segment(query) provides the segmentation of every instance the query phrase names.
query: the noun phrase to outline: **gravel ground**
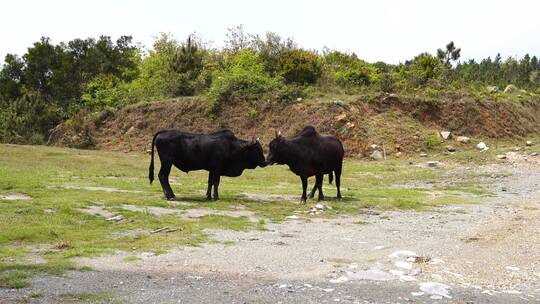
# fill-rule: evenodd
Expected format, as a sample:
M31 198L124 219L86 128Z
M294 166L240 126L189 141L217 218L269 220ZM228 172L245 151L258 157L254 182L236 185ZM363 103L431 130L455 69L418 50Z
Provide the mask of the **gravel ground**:
M30 287L17 290L0 289L0 303L24 302L33 303L59 303L69 301L70 296L88 292L108 292L112 297L102 302L147 303L354 303L514 303L540 302L540 187L540 165L530 160L492 165L474 169L488 173L490 188L498 194L481 204L453 206L425 212L386 211L332 219L292 219L279 224L268 224L266 231L235 232L218 230L209 231L218 242L198 247L184 247L156 256L151 253L138 253L140 260L127 262L123 258L134 253L120 253L110 256L79 259L78 265L90 267L96 271L84 272L70 272L61 277L44 276L34 278ZM43 296L32 299L27 296L32 292L41 292ZM468 168L461 168L452 173L457 176ZM509 176L501 177L505 172L513 173Z

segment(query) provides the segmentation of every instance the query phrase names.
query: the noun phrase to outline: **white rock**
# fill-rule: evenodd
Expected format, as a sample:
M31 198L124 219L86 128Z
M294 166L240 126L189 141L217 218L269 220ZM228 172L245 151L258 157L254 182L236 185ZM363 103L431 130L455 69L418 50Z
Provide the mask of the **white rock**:
M476 146L478 150L484 150L488 147L487 146L484 142L481 142L476 145Z
M410 282L417 281L417 279L411 276L407 275L398 276L400 277L398 278L402 281L406 282Z
M381 270L379 269L373 268L365 271L353 272L347 272L347 275L350 280L361 280L382 281L388 281L396 279L393 275L387 272Z
M411 292L411 295L416 297L424 295L424 292Z
M415 252L406 250L402 250L394 252L388 256L389 258L396 259L405 259L411 257L417 257L417 255Z
M513 93L518 91L518 89L515 85L511 84L510 84L508 85L507 85L504 91L504 93Z
M341 277L334 279L332 279L328 282L335 284L346 282L350 279L344 276L341 276Z
M290 219L299 219L299 217L295 215L291 215L293 216L288 216L285 218Z
M513 266L507 266L504 268L510 271L519 271L520 269L520 268Z
M421 157L427 157L428 155L429 154L423 152L418 155Z
M420 290L431 296L438 296L448 298L453 298L449 295L450 287L447 285L442 283L432 282L424 282L426 283L421 283L419 284L420 288Z
M324 208L324 205L323 205L319 203L315 205L315 208L321 210L325 209Z
M497 158L501 160L507 159L507 156L503 154L499 155L497 155Z
M393 264L397 267L409 270L413 269L412 268L412 263L403 261L397 261Z
M457 141L461 143L469 143L470 139L469 137L463 136L459 136L456 138L456 142Z
M498 92L499 88L496 86L487 86L486 88L489 93L494 93Z
M533 142L529 140L530 141L526 141L526 145L528 146L532 146L533 144Z
M452 133L449 131L442 131L441 130L440 135L444 140L447 140L451 138L452 137Z
M383 155L380 151L376 150L377 151L373 151L373 152L370 156L371 159L379 161L379 160L383 160Z

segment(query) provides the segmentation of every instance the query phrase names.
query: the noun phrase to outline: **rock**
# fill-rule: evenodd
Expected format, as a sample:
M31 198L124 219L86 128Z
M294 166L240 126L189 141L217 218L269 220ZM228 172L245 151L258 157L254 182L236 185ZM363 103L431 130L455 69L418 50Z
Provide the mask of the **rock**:
M325 209L324 208L324 205L323 205L319 203L315 205L315 208L321 210Z
M533 144L533 142L529 140L530 141L526 141L526 145L528 146L532 146Z
M135 127L133 126L129 128L128 131L126 131L125 135L130 135L134 133L135 131Z
M401 157L402 156L402 152L398 152L396 153L395 154L396 157Z
M338 115L333 118L337 121L341 121L345 120L346 116L346 114L345 113Z
M118 215L105 219L108 221L113 222L117 222L122 221L126 219L123 215Z
M452 133L449 131L442 131L439 133L442 139L447 140L451 138L452 137Z
M501 160L507 159L507 156L503 154L499 155L497 155L497 158Z
M533 157L534 157L538 155L538 153L536 152L534 152L529 155Z
M440 283L434 282L427 282L423 283L420 283L420 290L431 296L438 296L448 298L452 298L449 294L450 287L448 285Z
M497 93L499 90L500 89L496 86L487 86L486 88L489 93Z
M451 146L451 145L447 146L446 145L446 150L449 152L454 152L456 151L455 147Z
M397 261L393 264L397 267L409 270L413 269L412 268L412 263L407 262L403 261Z
M519 147L515 147L514 150L516 152L518 152L522 149Z
M423 152L418 155L421 157L427 157L428 156L427 153L426 153Z
M369 146L370 150L372 150L373 151L378 149L378 145L374 144L373 144Z
M415 252L407 250L398 250L400 251L396 251L389 255L388 257L394 259L406 259L412 257L414 258L418 256L417 255Z
M349 281L349 279L347 277L343 276L340 277L335 279L332 279L328 282L335 284L341 283Z
M31 197L25 194L21 193L14 193L12 194L4 195L0 195L0 200L30 200L31 198Z
M508 85L507 85L504 91L504 93L513 93L518 91L518 89L515 85L511 84L510 84Z
M299 97L295 100L298 102L300 102L304 99L300 97Z
M151 154L152 150L151 149L147 149L146 152L147 154Z
M523 89L519 89L519 92L525 94L527 94L527 91Z
M481 142L476 145L476 146L478 150L484 151L488 149L487 145L483 142Z
M432 167L430 168L438 167L439 163L438 161L430 161L426 162L427 167Z
M457 141L461 143L469 143L470 139L469 137L463 136L459 136L456 138L456 142Z
M383 154L379 151L373 151L373 152L370 156L370 158L377 161L382 160L384 159Z

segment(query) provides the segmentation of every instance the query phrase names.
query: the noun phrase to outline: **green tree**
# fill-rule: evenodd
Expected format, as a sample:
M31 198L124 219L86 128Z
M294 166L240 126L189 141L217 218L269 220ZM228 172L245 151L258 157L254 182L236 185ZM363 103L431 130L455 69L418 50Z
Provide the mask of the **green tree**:
M446 46L446 50L440 49L437 50L437 56L440 60L448 65L452 64L449 62L453 61L457 61L460 58L461 54L461 48L456 48L456 47L453 41L450 41Z

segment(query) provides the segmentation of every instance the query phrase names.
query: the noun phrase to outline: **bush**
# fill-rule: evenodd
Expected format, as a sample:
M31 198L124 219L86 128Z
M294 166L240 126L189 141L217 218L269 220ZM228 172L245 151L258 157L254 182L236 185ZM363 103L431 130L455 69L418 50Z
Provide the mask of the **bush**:
M209 110L210 114L215 114L219 112L223 102L238 100L242 101L259 99L266 95L278 95L283 88L282 82L277 78L272 78L266 73L261 59L253 52L249 50L243 50L226 60L227 70L220 71L215 74L212 84L208 92L208 96L210 101Z
M38 93L32 92L28 92L17 100L7 103L7 106L0 110L0 140L5 142L28 143L36 144L42 143L44 138L48 135L49 131L61 121L62 117L60 109L53 103Z
M312 84L316 82L320 77L322 73L322 66L317 54L301 49L289 49L291 50L286 50L281 53L279 63L279 74L284 78L287 83Z
M348 54L337 51L332 51L325 54L324 58L325 66L325 71L328 75L330 81L333 83L345 88L352 87L367 86L381 78L376 67L369 64L362 60L359 60L355 54Z

